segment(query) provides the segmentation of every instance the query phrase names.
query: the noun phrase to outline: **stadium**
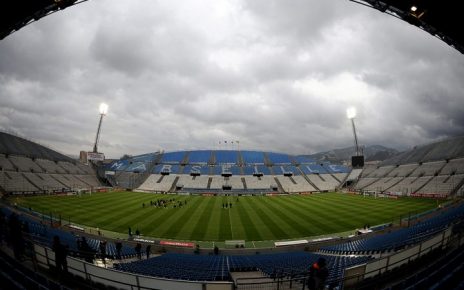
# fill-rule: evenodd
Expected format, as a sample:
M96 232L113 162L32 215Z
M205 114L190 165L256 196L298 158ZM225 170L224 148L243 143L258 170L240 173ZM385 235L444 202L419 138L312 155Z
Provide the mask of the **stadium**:
M348 111L355 142L350 158L343 161L306 154L290 154L272 149L256 150L239 148L245 142L231 141L225 146L203 146L199 149L177 150L151 150L108 160L101 151L112 142L99 143L103 119L108 114L108 106L100 106L100 119L92 152L83 148L78 159L69 156L11 132L0 132L0 269L1 288L10 289L323 289L463 289L464 255L463 247L464 195L464 136L451 136L394 153L386 158L364 158L354 122L357 113ZM463 47L457 18L450 17L445 4L411 1L355 1L408 22L431 34L462 53ZM85 1L44 1L24 7L14 4L10 13L2 12L1 39L41 18ZM319 285L314 272L325 264L328 270ZM138 142L127 137L127 143Z

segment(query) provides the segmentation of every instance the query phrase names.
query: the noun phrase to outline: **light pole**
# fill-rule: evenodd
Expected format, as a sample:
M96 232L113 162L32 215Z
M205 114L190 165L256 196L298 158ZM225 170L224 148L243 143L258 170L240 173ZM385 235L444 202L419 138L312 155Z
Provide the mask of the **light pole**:
M93 151L94 153L98 153L98 148L97 148L100 134L103 117L107 114L108 110L108 105L104 103L101 103L99 107L100 117L96 136Z
M359 144L358 146L358 141L354 119L356 116L356 108L354 107L350 107L346 110L347 118L351 120L352 127L354 138L355 148L356 154L351 158L352 164L352 168L363 168L364 166L364 157L360 151Z
M351 120L353 133L354 137L355 144L356 156L359 156L360 154L359 150L358 141L354 120L357 114L356 109L355 107L349 107L346 112L347 114L347 118Z

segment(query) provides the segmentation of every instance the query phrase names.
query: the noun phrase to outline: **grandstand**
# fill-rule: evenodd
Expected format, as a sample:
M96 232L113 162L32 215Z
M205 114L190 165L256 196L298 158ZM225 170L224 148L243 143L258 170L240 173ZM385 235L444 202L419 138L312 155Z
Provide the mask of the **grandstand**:
M141 282L149 288L175 289L184 287L188 283L193 290L206 285L220 289L240 288L249 283L269 283L267 288L273 288L279 283L290 283L304 284L310 264L323 256L328 262L330 273L327 283L332 287L348 286L351 281L347 278L356 268L358 279L370 278L373 271L391 270L405 264L404 260L411 261L443 248L455 249L452 245L453 233L463 220L464 210L462 203L446 205L443 209L407 221L410 226L388 224L369 228L370 234L339 239L305 240L303 245L313 251L302 251L302 247L292 246L293 241L281 241L288 246L264 249L265 253L257 255L240 249L225 250L223 255L192 255L194 242L166 242L173 245L186 244L189 248L169 247L168 253L164 254L166 241L138 239L152 245L160 254L149 259L140 259L134 247L136 240L123 240L120 254L116 247L117 240L108 240L104 248L104 258L110 260L114 268L105 269L88 262L100 263L102 239L69 224L60 228L49 227L63 222L50 216L50 223L44 221L44 217L34 212L20 213L20 221L26 223L38 263L45 269L54 258L53 253L48 248L54 235L58 235L63 243L68 244L70 272L77 276L81 275L80 269L87 268L86 278L107 285L125 285L129 288L140 287ZM307 158L272 152L224 150L202 150L150 153L102 164L104 172L112 171L107 180L118 186L146 192L192 194L204 193L223 194L281 194L331 191L343 187L345 180L354 180L354 190L414 196L451 197L463 187L464 171L464 159L462 155L455 155L443 160L433 158L416 160L409 154L401 153L405 161L395 158L396 162L389 160L355 171L345 166L323 162L319 163ZM2 191L10 194L56 192L64 192L81 188L97 188L101 186L94 169L63 156L50 153L37 144L33 145L24 140L29 151L13 153L7 150L2 151L0 157ZM428 150L417 148L421 156L436 156L440 150L441 143L437 143ZM255 273L259 277L241 280L233 277L238 274ZM89 251L82 252L79 242L82 238L85 233ZM2 208L6 216L11 216L12 209ZM3 144L8 143L8 136L3 136ZM15 136L12 141L17 143L22 141ZM451 142L445 142L448 149ZM414 151L410 154L419 155Z
M0 190L9 193L17 194L26 193L64 192L102 187L101 183L97 178L95 170L88 166L75 161L68 157L38 144L10 134L0 132Z
M346 166L327 163L318 164L315 160L285 154L272 152L225 150L200 150L198 151L185 151L145 154L107 164L105 170L110 172L109 180L113 185L146 192L182 192L187 191L218 193L266 193L271 192L288 193L332 191L339 187L351 170ZM144 178L139 178L136 183L127 181L140 173L145 173Z
M464 146L464 137L459 137L417 147L408 151L399 154L375 166L368 166L363 170L359 179L354 187L357 190L366 192L391 193L406 195L420 195L427 196L444 197L458 193L464 185Z
M105 165L105 171L111 174L106 176L112 185L138 191L164 193L189 192L205 192L219 194L249 194L317 192L334 191L344 186L345 182L354 183L354 190L366 192L391 193L409 195L419 194L445 196L455 193L463 186L464 178L463 138L454 138L444 141L417 147L397 155L376 165L366 165L364 169L351 172L351 169L345 166L326 162L319 163L309 158L273 152L225 150L204 150L148 153L122 160L117 160ZM30 167L23 167L33 171Z

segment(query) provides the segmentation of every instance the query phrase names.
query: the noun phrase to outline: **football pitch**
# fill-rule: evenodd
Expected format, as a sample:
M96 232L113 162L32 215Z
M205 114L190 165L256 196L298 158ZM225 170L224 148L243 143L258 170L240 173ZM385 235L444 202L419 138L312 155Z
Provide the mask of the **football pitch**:
M41 196L12 198L19 205L47 215L51 214L55 217L61 216L63 222L70 222L90 227L98 228L127 235L130 226L133 233L138 229L143 236L179 240L202 241L216 241L235 240L258 241L292 239L317 236L343 232L361 228L366 224L373 225L396 221L402 216L423 212L437 207L437 201L430 199L408 198L394 199L367 197L336 193L328 193L308 195L276 196L189 196L128 192L111 192L88 194L80 196Z

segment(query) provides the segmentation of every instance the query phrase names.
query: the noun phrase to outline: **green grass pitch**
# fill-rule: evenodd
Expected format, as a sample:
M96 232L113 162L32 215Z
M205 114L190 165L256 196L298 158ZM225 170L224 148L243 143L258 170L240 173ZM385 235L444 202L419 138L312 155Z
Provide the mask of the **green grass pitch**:
M283 196L244 196L238 197L226 196L188 196L127 192L112 192L78 196L43 196L16 198L11 200L17 204L47 214L51 212L55 216L61 215L62 220L87 226L126 234L130 226L133 232L138 228L142 235L151 237L195 241L213 241L238 240L257 241L291 239L344 232L362 227L366 224L374 225L398 220L401 215L406 216L409 212L418 213L437 207L437 201L430 199L406 198L394 199L366 197L335 193ZM187 201L187 205L180 208L174 208L172 203L166 208L158 208L150 206L150 202L158 199L174 199L178 201ZM232 203L232 208L222 209L225 202Z

